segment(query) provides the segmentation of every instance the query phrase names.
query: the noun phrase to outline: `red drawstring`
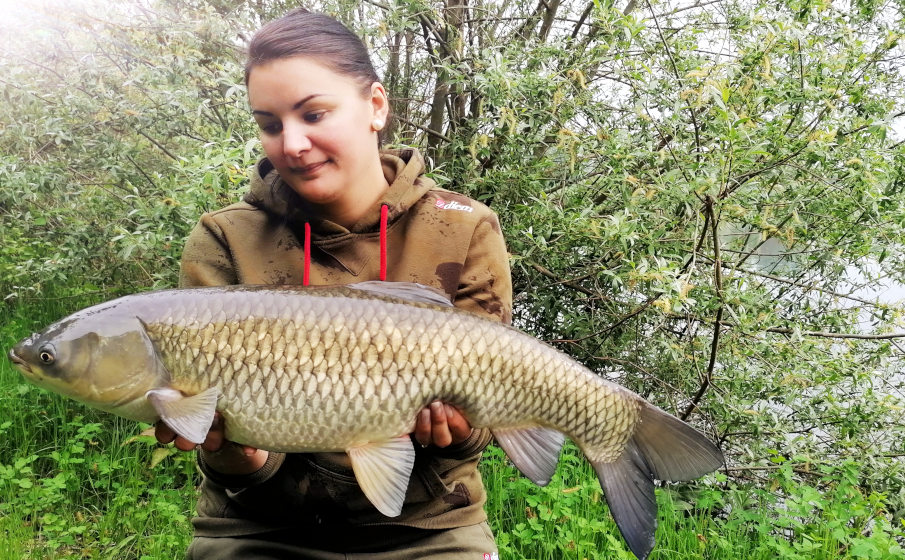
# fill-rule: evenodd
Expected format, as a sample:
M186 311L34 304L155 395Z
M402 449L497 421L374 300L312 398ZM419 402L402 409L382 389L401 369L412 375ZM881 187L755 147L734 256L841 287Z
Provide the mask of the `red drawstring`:
M304 231L304 253L303 276L303 286L309 286L310 264L310 241L311 233L310 224L306 221Z
M380 269L379 278L382 282L386 280L387 266L387 232L388 210L388 206L384 203L381 207L380 228Z

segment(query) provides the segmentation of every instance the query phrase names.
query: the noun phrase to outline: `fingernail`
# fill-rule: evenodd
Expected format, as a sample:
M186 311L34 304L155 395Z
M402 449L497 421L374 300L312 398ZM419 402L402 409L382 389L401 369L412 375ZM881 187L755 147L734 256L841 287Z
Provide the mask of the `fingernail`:
M439 401L435 401L430 404L431 410L435 413L439 413L442 409L443 405L444 404Z

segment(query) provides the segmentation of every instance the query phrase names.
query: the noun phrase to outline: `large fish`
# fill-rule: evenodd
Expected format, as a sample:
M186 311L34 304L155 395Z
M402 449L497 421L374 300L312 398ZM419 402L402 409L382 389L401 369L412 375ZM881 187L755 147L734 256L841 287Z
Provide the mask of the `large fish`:
M563 353L511 327L452 307L443 294L415 284L368 282L342 287L294 287L238 286L171 290L132 295L82 310L17 343L8 356L32 383L124 417L151 423L161 419L189 441L203 442L216 410L222 414L228 439L262 449L287 452L346 451L363 492L380 512L388 516L399 516L415 456L410 434L420 409L437 399L458 407L474 427L488 427L519 470L538 484L547 484L554 473L565 435L571 438L593 464L614 518L634 555L644 559L653 547L656 513L653 480L691 480L722 466L722 453L702 434L628 390L601 378Z

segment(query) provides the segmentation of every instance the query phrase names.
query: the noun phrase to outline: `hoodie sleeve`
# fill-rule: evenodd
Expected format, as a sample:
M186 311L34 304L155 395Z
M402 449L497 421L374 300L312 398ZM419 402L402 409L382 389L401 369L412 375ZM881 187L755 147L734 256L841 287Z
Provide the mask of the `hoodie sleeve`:
M476 458L492 440L492 435L489 429L480 428L482 429L474 429L471 435L459 444L451 445L445 448L437 448L433 449L433 454L440 460L447 460L447 468L451 468L455 464L460 461ZM451 464L448 460L452 460Z
M181 259L179 284L183 287L232 285L238 283L238 278L231 255L223 236L222 232L210 214L205 214L190 234L186 242Z
M221 486L232 489L240 489L261 484L270 480L282 465L285 459L285 453L269 452L268 457L263 466L259 470L249 474L243 475L230 475L218 472L210 467L205 460L205 454L208 453L203 451L198 453L197 462L200 470L205 476Z
M512 285L508 254L498 218L495 213L490 212L475 227L461 275L454 303L458 307L476 313L489 316L506 324L511 324L512 294Z

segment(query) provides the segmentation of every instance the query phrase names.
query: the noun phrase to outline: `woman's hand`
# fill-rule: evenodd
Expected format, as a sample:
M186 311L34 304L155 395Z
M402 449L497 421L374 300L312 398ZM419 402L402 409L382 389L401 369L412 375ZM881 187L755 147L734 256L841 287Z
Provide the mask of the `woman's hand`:
M417 418L414 433L416 439L424 448L431 444L442 448L465 441L471 435L473 428L459 410L452 406L439 401L435 401L428 406L422 409Z
M155 427L155 436L159 443L164 444L173 442L175 447L183 451L198 449L204 452L204 461L211 469L224 474L233 474L237 475L250 474L260 469L268 459L268 452L251 447L237 444L226 439L224 429L222 416L216 412L213 422L205 440L200 446L178 435L168 426L160 420Z

